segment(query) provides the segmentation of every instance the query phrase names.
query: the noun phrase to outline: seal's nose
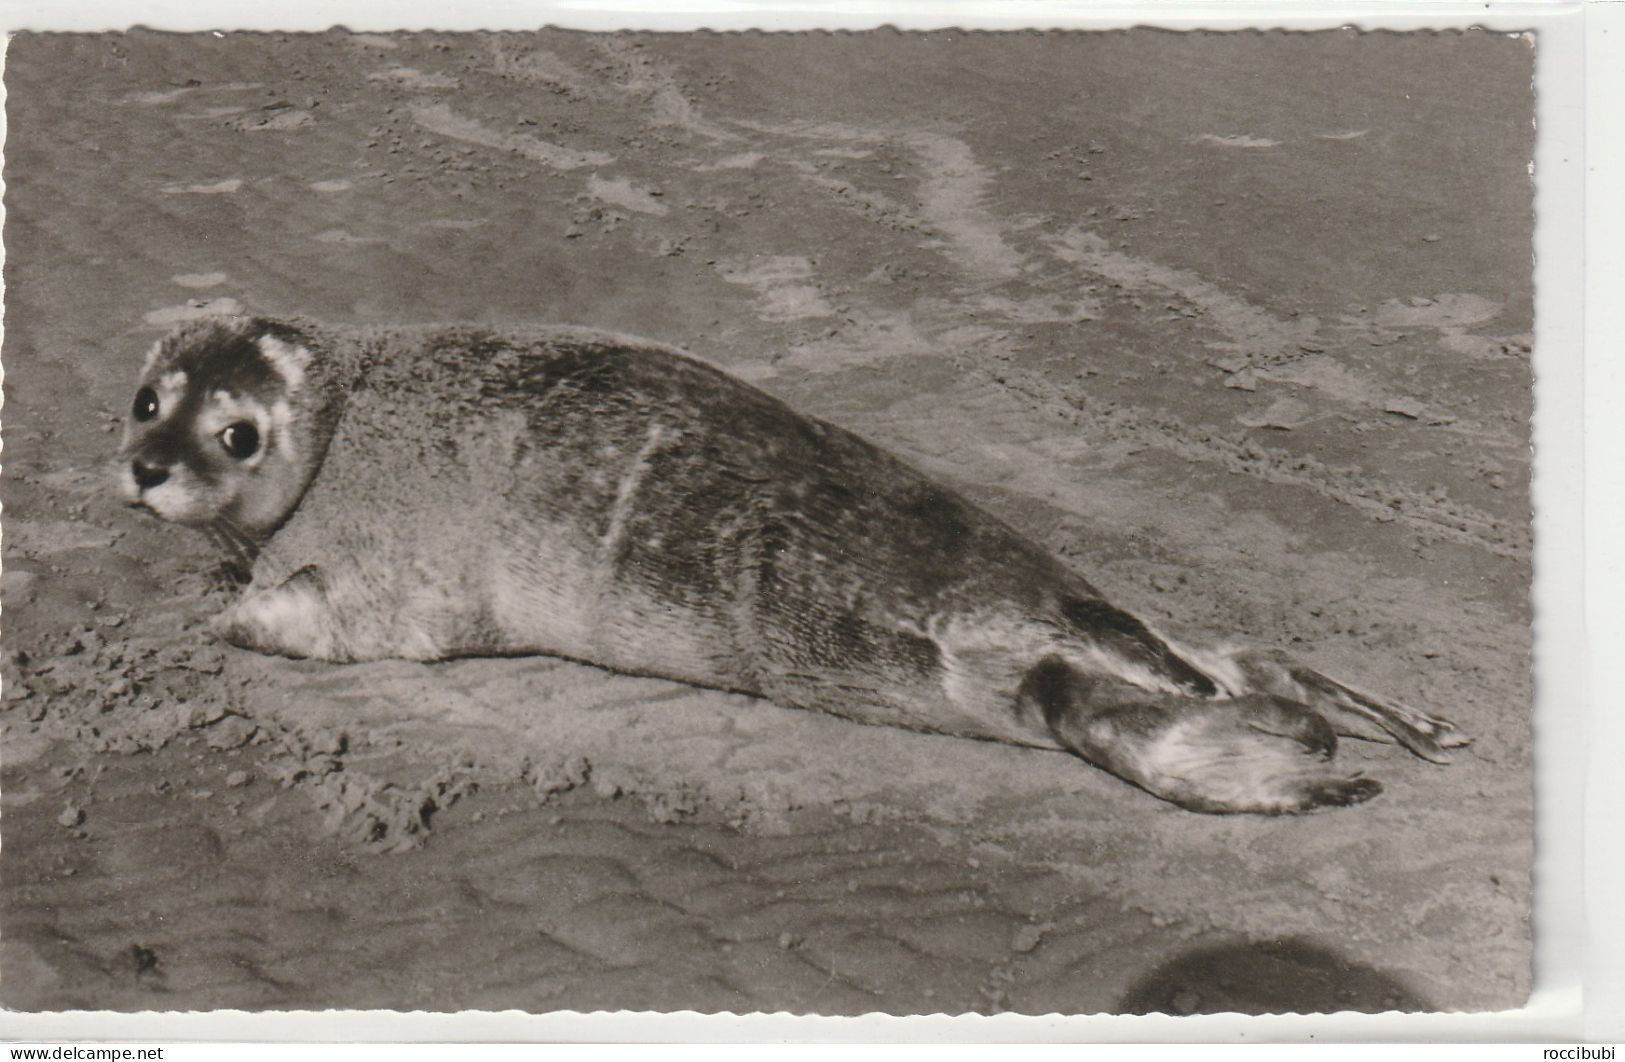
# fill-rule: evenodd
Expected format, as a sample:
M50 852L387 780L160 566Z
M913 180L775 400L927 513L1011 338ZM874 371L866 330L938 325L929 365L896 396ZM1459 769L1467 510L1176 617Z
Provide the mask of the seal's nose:
M140 460L132 461L132 470L134 479L138 487L143 491L158 486L167 480L169 476L169 470L165 468L156 468L144 465Z

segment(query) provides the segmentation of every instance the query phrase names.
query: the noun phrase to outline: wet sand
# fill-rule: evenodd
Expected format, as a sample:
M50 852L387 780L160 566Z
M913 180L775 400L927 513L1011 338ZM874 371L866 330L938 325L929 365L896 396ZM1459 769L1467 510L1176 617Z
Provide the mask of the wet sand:
M4 638L0 995L13 1009L299 1007L1018 1012L1500 1009L1527 998L1532 827L1529 718L1530 52L1522 41L1479 34L1189 36L1143 31L1092 35L316 35L17 37L7 57ZM269 659L204 644L197 629L231 591L203 538L121 509L107 471L143 352L171 321L233 307L356 323L565 321L648 335L701 353L804 410L860 432L956 487L1067 559L1117 602L1188 642L1234 640L1289 649L1327 672L1450 717L1477 739L1447 768L1351 740L1340 753L1387 786L1371 805L1299 818L1205 817L1174 809L1066 755L856 725L751 700L544 658L343 667Z

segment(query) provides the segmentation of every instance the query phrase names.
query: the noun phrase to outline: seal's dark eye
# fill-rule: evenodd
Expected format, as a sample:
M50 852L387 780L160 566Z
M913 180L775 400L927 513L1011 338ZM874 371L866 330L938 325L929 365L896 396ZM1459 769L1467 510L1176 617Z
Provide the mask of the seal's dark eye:
M237 460L244 460L252 456L259 448L259 432L253 424L246 422L237 422L220 431L219 438L225 451Z
M154 391L148 387L143 387L137 392L132 409L132 414L135 420L142 422L150 421L157 415L159 407L158 399Z

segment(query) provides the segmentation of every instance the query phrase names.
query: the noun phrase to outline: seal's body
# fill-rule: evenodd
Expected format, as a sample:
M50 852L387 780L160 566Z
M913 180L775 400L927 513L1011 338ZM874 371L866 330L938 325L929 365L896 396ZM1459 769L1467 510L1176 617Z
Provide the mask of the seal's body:
M1448 723L1360 693L1271 653L1199 653L1172 645L1004 523L851 433L795 412L776 399L680 352L643 341L583 330L551 329L499 334L465 327L348 333L304 322L232 319L184 325L150 356L122 452L126 499L169 519L210 529L254 553L252 585L218 624L228 641L263 651L339 661L544 653L731 690L868 722L1071 750L1149 791L1193 810L1282 812L1363 801L1380 791L1376 782L1331 767L1337 732L1398 742L1430 760L1463 740Z

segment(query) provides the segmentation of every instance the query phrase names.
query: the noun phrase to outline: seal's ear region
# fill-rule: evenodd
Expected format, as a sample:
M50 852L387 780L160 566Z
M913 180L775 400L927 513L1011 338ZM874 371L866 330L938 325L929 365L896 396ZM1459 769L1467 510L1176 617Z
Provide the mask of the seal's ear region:
M256 340L258 348L268 364L281 376L286 392L290 397L300 392L304 387L306 374L312 355L307 347L295 341L291 335L278 335L272 332L267 332Z

